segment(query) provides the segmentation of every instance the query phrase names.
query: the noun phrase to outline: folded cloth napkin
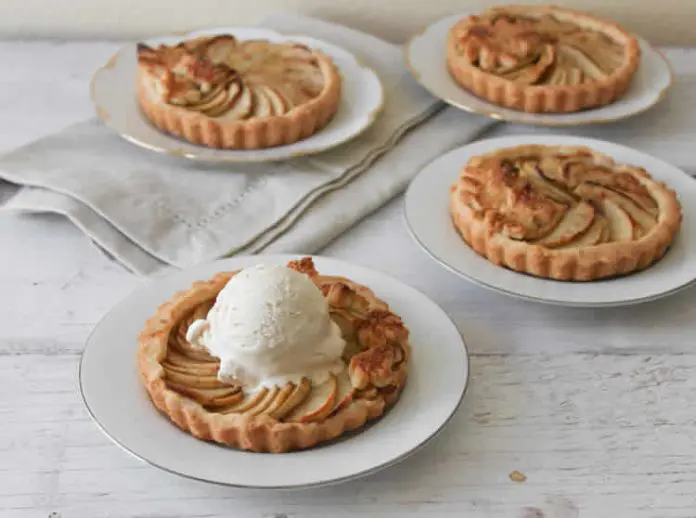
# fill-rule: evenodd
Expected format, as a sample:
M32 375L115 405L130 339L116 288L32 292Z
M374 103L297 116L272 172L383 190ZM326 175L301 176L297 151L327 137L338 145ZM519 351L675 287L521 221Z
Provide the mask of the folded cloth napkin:
M234 254L260 252L314 252L400 192L421 167L440 154L477 137L493 123L487 119L462 113L435 100L416 84L405 67L401 48L355 30L303 16L276 14L263 21L264 27L311 36L336 44L357 55L380 75L385 87L385 105L382 114L370 129L349 143L322 154L277 163L246 165L211 165L155 154L128 143L95 120L78 123L60 132L20 148L0 158L0 178L25 186L2 208L33 212L53 212L66 215L110 256L138 274L149 274L168 264L179 267Z

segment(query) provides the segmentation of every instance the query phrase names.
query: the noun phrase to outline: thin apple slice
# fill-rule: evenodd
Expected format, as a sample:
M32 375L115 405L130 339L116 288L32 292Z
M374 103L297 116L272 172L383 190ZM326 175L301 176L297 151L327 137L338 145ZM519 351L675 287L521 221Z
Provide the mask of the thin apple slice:
M557 187L544 177L537 166L536 162L526 162L522 164L521 172L524 178L528 180L537 190L555 201L567 204L572 204L576 201L574 197L563 190Z
M641 226L646 232L656 224L656 220L650 213L643 209L631 199L610 189L601 186L584 183L578 186L574 191L582 197L590 197L593 199L603 198L611 201L628 213L632 220Z
M356 392L352 384L349 376L347 370L343 370L337 377L338 385L338 392L332 413L338 412L347 407L352 401Z
M325 419L331 412L335 406L336 399L338 394L338 383L335 375L331 375L327 381L317 386L312 386L312 392L305 402L298 407L289 415L287 420L295 422L301 422L305 423L319 421Z
M218 379L216 375L205 375L191 374L165 369L165 379L174 383L199 388L218 388L223 385Z
M304 377L298 385L291 384L292 390L288 396L284 401L277 403L278 400L272 405L266 409L266 413L270 416L278 420L282 420L296 408L304 402L310 394L312 389L310 381Z
M273 88L265 85L259 85L259 88L263 90L269 100L271 107L272 114L276 116L285 114L287 110L287 106L286 102L279 92Z
M237 405L224 409L222 413L243 413L254 407L264 400L270 389L264 387L253 393L247 397Z
M658 208L657 203L652 197L647 189L632 175L626 172L613 172L600 168L588 170L583 180L589 183L603 186L629 198L641 208L655 217L658 213Z
M281 406L295 390L295 384L291 382L287 382L283 387L277 394L270 404L265 407L262 413L266 415L271 415L274 411L278 410Z
M260 400L253 406L249 408L242 413L254 416L259 415L264 412L265 409L272 404L281 391L279 387L274 385L273 387L268 390L264 398Z
M242 120L247 118L252 114L254 106L254 97L250 88L243 84L241 86L241 92L238 96L234 104L224 115L225 119L236 120Z
M577 85L582 83L584 79L584 74L582 70L576 67L572 67L567 70L566 80L565 84L570 85Z
M210 362L202 363L204 362L192 362L179 364L177 363L172 363L168 357L162 364L165 370L178 372L179 373L193 375L217 375L219 364Z
M237 101L242 92L242 86L237 80L223 89L218 97L203 105L197 107L195 108L211 117L217 117L228 111Z
M182 384L171 382L167 382L168 387L200 403L205 406L225 406L239 403L243 398L243 392L237 387L225 387L214 389L198 389Z
M526 66L509 73L503 75L503 77L521 84L534 84L538 82L541 77L545 74L549 67L553 65L555 58L555 51L553 45L544 45L541 50L538 60Z
M589 203L581 202L569 209L565 216L551 233L539 240L531 243L550 248L554 248L563 246L573 241L584 233L592 226L595 214L595 209Z
M597 64L582 51L569 45L559 44L557 47L557 51L560 55L573 61L582 72L585 75L595 80L605 79L607 75Z
M634 224L627 212L611 200L606 199L602 199L598 201L608 222L610 241L622 242L632 241L634 233Z
M604 240L606 234L608 234L608 225L606 219L601 215L596 213L591 226L585 232L574 240L565 244L557 249L563 249L587 247L599 244Z
M253 117L258 118L270 117L273 113L273 109L270 101L263 88L258 85L250 86L249 87L253 94L254 102Z

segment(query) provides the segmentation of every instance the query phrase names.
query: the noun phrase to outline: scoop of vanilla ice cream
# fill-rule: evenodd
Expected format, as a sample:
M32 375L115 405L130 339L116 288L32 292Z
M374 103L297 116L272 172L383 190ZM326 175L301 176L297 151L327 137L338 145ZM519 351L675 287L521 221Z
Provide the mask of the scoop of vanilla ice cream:
M187 341L206 349L221 361L218 373L219 380L240 382L250 391L264 387L283 386L288 382L298 383L305 376L316 384L323 383L330 373L337 374L346 367L341 358L345 345L338 326L330 317L327 301L319 289L308 276L281 265L259 265L244 269L231 278L221 291L206 318L194 321L188 329Z

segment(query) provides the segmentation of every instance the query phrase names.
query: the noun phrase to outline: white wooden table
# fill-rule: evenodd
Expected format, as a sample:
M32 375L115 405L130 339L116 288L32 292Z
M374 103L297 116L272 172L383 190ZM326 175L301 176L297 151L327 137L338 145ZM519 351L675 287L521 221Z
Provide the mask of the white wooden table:
M91 327L120 299L143 282L97 252L77 229L59 217L0 214L0 514L7 518L187 517L323 517L365 515L384 517L423 516L541 518L608 517L655 518L696 517L696 288L654 303L618 309L565 309L518 301L478 288L441 269L414 245L402 223L401 200L395 200L326 248L323 253L388 271L429 295L454 317L470 348L472 375L469 394L456 418L437 441L401 464L363 480L332 488L292 493L269 493L228 489L185 480L138 462L111 443L88 418L76 388L78 357ZM116 48L114 43L5 42L0 44L3 73L0 82L1 150L8 149L92 114L87 92L90 73ZM668 158L696 163L696 121L685 120ZM670 51L679 70L696 73L696 52ZM510 480L513 470L526 475L526 482ZM0 196L9 196L13 189L3 184Z

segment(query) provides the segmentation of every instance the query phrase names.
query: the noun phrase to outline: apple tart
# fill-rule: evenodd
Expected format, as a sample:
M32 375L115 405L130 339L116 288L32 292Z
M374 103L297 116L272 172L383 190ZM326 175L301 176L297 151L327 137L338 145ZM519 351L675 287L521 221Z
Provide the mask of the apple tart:
M532 275L560 280L585 281L627 274L647 268L663 256L681 226L681 207L675 193L663 184L654 180L644 169L619 163L589 148L529 145L504 149L472 158L463 169L458 180L450 187L450 211L455 226L463 238L476 252L495 264Z
M614 23L580 12L549 6L520 5L492 8L479 15L464 18L450 29L447 40L447 65L452 76L462 87L495 104L527 112L573 112L609 104L618 99L629 87L640 60L640 48L637 39Z
M210 280L195 283L190 289L176 294L172 300L159 307L155 315L147 321L139 341L138 360L140 376L155 406L179 427L198 438L256 452L285 452L313 447L319 443L334 439L381 416L388 407L396 402L406 382L410 353L409 332L399 317L367 287L341 277L319 275L310 257L287 264L289 268L307 275L325 297L331 321L337 325L346 344L342 356L345 368L319 384L314 384L309 376L298 381L252 391L232 380L220 381L220 360L187 340L187 330L192 322L205 317L223 288L239 271L220 273Z
M331 58L320 52L298 43L257 40L242 41L229 34L191 39L173 46L161 45L155 49L140 43L137 48L137 96L142 113L159 129L194 143L215 148L240 149L264 148L289 144L310 136L324 127L337 111L341 94L341 77Z

